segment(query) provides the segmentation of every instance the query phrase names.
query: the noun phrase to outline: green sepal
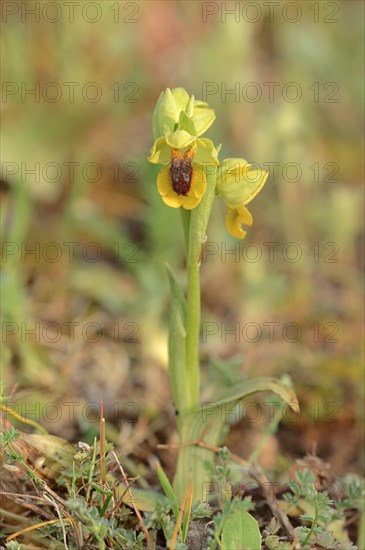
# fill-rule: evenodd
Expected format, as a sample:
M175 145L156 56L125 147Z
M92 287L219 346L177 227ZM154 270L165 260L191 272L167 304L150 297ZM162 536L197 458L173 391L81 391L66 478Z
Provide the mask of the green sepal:
M195 95L191 95L186 109L186 113L189 118L192 118L194 111L194 106L196 102L194 96Z
M191 99L191 95L190 97L188 93L183 87L179 87L177 88L173 88L171 92L174 98L176 106L176 108L179 112L177 118L177 120L180 113L180 111L188 111L188 106Z
M187 131L190 135L196 136L196 132L194 123L192 119L183 111L180 112L180 113L178 125L179 130L183 130Z
M194 123L196 131L196 135L200 136L208 130L215 120L216 116L215 111L209 107L207 103L200 101L195 101L194 108L193 116L192 116Z
M160 137L166 135L166 133L173 132L175 128L175 125L178 119L179 114L174 96L168 87L164 92L161 93L158 99L152 116L153 132L153 136L155 140Z
M207 103L197 100L188 94L184 88L180 87L171 90L168 88L160 94L155 107L152 118L153 130L153 136L155 140L161 137L165 137L177 130L187 130L195 136L202 136L213 123L215 119L215 111L209 107ZM185 113L182 118L181 113ZM186 121L190 119L190 124Z

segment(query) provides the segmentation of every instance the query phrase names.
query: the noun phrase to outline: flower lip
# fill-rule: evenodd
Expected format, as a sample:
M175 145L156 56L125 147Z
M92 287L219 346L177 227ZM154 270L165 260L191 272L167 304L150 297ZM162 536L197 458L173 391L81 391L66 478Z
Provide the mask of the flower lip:
M185 209L190 210L196 207L200 202L206 190L206 179L204 171L199 165L192 163L192 174L189 191L185 194L180 194L173 188L169 166L165 166L160 172L157 179L157 187L163 201L169 206L175 208L183 207Z
M187 195L190 190L193 172L192 163L192 159L195 151L192 146L185 154L181 154L177 149L172 149L172 158L169 170L169 173L173 190L179 195L187 196Z

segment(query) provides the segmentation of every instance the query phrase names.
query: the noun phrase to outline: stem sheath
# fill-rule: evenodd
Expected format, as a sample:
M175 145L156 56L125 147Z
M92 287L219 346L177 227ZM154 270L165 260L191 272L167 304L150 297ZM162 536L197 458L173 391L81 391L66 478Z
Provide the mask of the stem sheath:
M200 386L199 348L200 330L201 305L200 288L200 257L213 202L215 197L216 175L216 167L210 165L204 168L207 181L207 189L198 207L191 211L189 223L189 244L187 252L187 306L186 329L186 369L189 395L187 399L192 410L198 408L200 404L199 394Z

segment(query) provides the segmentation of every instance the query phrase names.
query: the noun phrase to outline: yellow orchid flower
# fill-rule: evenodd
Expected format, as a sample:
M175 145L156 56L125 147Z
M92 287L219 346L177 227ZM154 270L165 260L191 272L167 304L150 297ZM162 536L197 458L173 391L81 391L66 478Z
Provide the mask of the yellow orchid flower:
M223 161L219 167L217 179L217 194L222 197L226 204L228 211L226 218L226 226L229 233L237 238L243 239L247 233L240 225L252 226L253 221L252 215L245 206L260 192L266 181L268 176L268 172L258 169L252 169L251 165L244 159L232 158L228 158Z
M157 184L158 190L164 202L170 207L191 210L198 206L206 190L207 184L207 173L211 174L219 164L218 155L220 147L215 147L212 140L201 137L211 125L216 117L214 111L207 103L197 100L182 88L175 88L171 90L167 88L159 97L153 115L153 134L155 140L148 159L152 164L165 164L157 177Z

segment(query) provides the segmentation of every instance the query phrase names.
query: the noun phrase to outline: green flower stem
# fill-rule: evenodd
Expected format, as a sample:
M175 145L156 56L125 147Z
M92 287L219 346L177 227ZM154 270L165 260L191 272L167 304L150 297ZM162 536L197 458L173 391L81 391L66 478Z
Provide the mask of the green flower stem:
M213 202L215 197L216 175L216 167L209 164L204 167L207 180L207 189L202 200L197 208L191 211L190 219L187 269L188 273L187 306L186 329L186 369L189 395L187 400L191 409L197 408L200 403L199 395L200 383L199 352L200 322L201 307L200 286L200 265L201 261L200 257Z
M207 164L204 168L207 180L207 189L199 205L191 211L191 215L189 241L189 247L188 264L196 262L200 263L200 256L203 244L206 234L207 227L215 195L217 169L215 165Z
M198 261L188 264L188 285L187 308L187 316L186 321L187 325L186 334L186 368L189 396L188 395L189 408L193 409L199 406L200 371L199 373L199 347L201 298L200 297L200 267Z
M186 253L188 257L189 240L189 236L190 218L190 211L183 209L185 208L180 208L182 222L183 224L184 237L186 249Z

